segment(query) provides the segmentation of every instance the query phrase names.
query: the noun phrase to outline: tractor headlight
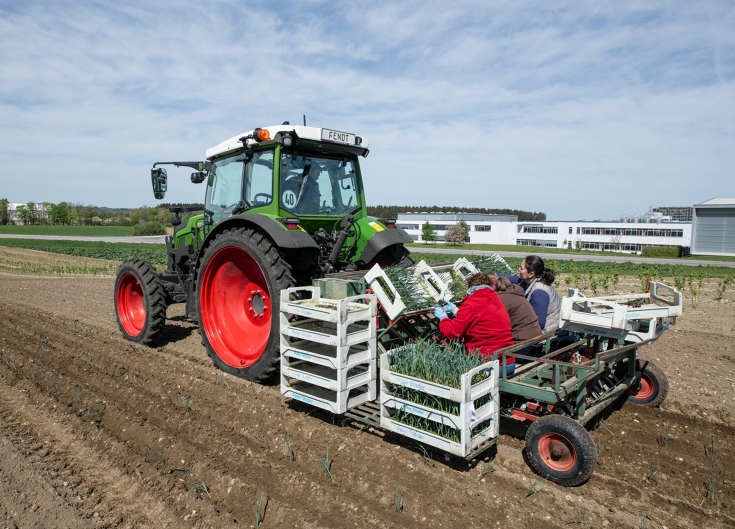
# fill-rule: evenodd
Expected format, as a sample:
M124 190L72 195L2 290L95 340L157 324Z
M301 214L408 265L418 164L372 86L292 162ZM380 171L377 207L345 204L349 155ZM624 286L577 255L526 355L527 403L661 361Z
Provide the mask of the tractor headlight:
M285 134L282 139L282 144L286 147L290 147L293 143L293 139L290 134Z

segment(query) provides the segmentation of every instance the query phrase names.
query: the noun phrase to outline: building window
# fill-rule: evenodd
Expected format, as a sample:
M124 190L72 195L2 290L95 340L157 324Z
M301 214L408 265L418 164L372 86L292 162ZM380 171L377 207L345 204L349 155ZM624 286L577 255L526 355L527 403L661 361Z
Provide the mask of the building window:
M415 224L397 224L396 226L403 229L408 230L417 230L419 229L419 225Z
M569 227L568 232L570 234L574 233L573 232L573 227Z
M491 230L491 226L489 225L476 225L475 227L475 231L482 232L490 232Z

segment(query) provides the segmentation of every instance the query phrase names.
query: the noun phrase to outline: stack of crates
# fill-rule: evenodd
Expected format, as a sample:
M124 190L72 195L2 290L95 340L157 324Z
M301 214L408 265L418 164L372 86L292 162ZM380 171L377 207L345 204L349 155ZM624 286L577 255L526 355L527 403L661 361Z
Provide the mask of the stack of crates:
M491 361L477 367L462 375L459 389L391 371L390 353L383 353L380 358L380 424L382 428L416 440L457 456L464 457L495 442L499 432L499 417L498 360ZM488 372L489 376L472 385L472 379L480 372ZM414 396L409 399L397 396L408 392ZM456 412L447 411L451 406Z
M377 398L377 334L376 329L377 303L375 295L369 294L349 297L339 300L322 298L318 287L297 287L281 291L280 325L281 379L281 394L307 404L338 414L342 414L354 407Z

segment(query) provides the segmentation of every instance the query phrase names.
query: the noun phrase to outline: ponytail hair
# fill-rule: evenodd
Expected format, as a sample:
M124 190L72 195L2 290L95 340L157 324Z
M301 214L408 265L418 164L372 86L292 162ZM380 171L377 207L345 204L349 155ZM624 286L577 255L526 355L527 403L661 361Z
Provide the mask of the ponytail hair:
M547 285L552 285L555 279L555 273L552 269L546 268L543 259L536 255L528 255L524 260L526 264L526 268L530 271L534 273L536 277L543 283Z

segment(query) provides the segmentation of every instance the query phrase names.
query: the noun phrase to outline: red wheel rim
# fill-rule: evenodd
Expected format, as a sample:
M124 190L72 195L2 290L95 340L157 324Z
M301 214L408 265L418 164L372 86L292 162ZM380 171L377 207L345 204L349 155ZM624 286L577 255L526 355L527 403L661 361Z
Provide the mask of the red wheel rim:
M649 398L654 394L655 390L655 385L652 378L646 373L641 373L640 388L632 388L628 391L630 395L638 399L643 400Z
M116 299L116 306L118 317L123 328L128 335L135 337L141 333L145 325L146 317L146 310L144 293L141 285L136 276L131 273L126 273L120 279L117 286Z
M572 443L564 436L558 433L547 433L542 436L538 443L538 447L539 455L547 466L553 470L559 472L563 472L571 470L574 466L577 460L576 452Z
M211 347L220 359L228 365L235 368L249 367L260 359L267 346L270 337L272 321L272 305L266 279L262 269L249 252L239 247L229 246L220 249L212 256L203 273L200 285L200 308L203 329Z

